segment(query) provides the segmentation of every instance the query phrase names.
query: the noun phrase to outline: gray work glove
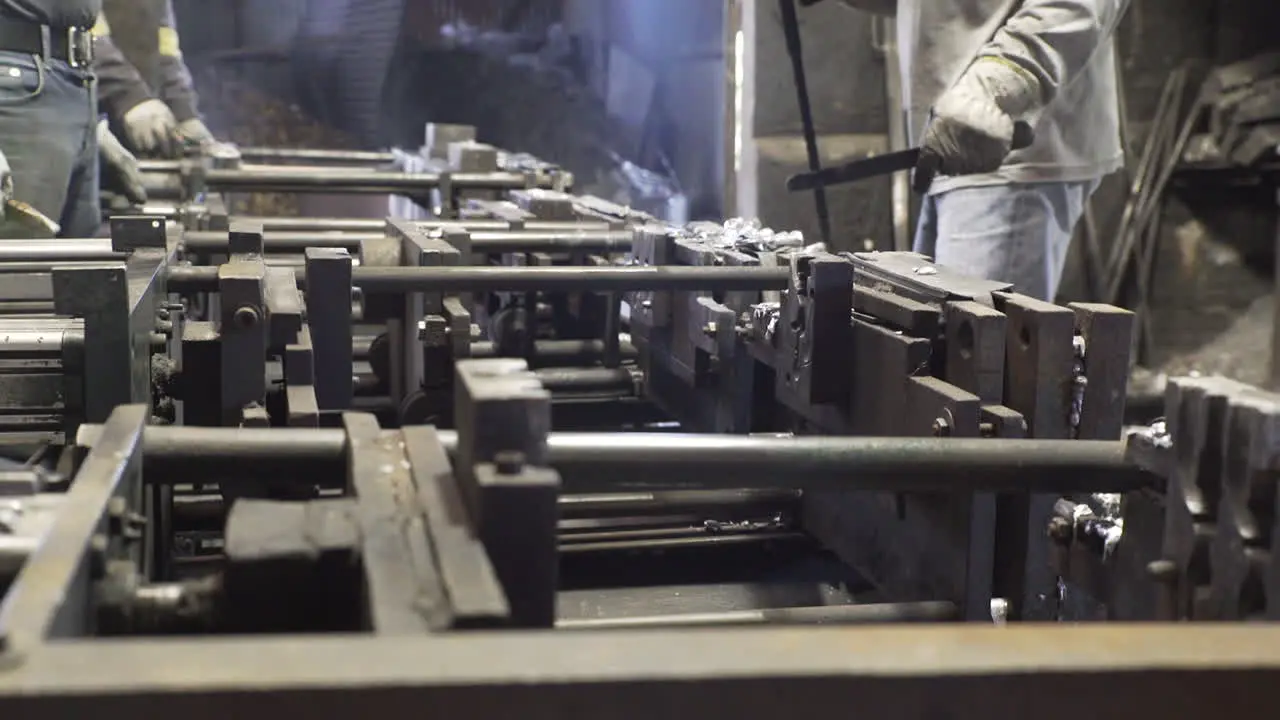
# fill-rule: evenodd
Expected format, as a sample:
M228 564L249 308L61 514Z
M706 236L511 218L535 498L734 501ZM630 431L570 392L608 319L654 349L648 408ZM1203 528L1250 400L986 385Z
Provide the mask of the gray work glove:
M50 239L56 237L60 231L59 225L27 203L14 199L14 183L10 166L4 154L0 151L0 240L17 239Z
M933 109L933 115L922 146L939 157L941 174L953 176L989 173L999 169L1013 148L1015 123L1031 121L1031 116L1042 106L1042 93L1034 76L1010 61L993 57L981 57L973 63L957 83L940 97Z
M108 187L121 193L134 205L141 205L146 202L147 196L137 158L125 148L109 129L107 121L103 120L98 123L97 132L99 150L100 172Z
M126 137L133 149L139 152L166 157L175 157L178 151L178 123L171 109L159 99L150 99L140 103L125 113L122 119Z
M0 151L0 219L3 219L3 204L14 198L14 183L12 175L11 167L4 153Z
M204 146L216 142L214 135L199 118L193 118L180 122L177 129L178 134L183 141L187 143L199 146Z

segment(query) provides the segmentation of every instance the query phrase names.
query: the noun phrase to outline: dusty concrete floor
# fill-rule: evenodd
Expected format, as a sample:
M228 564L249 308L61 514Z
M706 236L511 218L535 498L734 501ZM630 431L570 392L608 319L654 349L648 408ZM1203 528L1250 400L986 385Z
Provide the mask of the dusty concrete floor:
M1244 310L1230 327L1195 351L1177 356L1162 365L1157 371L1168 376L1185 375L1194 372L1207 375L1222 375L1250 384L1261 385L1267 382L1270 367L1272 335L1275 316L1274 300L1267 295L1256 300Z

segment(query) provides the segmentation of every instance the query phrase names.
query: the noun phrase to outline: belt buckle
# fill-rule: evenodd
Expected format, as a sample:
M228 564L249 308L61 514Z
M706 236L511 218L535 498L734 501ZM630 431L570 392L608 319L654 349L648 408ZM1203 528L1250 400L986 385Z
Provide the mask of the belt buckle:
M67 54L67 63L74 68L85 68L92 65L94 54L94 44L92 35L87 29L76 27L71 27L66 30Z

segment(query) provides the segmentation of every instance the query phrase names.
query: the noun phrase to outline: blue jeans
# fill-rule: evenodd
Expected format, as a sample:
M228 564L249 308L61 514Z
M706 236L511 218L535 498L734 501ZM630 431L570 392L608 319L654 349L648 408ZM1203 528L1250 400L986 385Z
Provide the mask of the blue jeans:
M61 237L94 237L101 220L101 210L99 206L96 91L91 71L73 68L66 63L14 52L0 52L0 147L11 167L15 198L31 205L62 226Z
M958 189L927 197L922 206L914 244L915 251L933 257L937 263L970 276L1014 283L1017 292L1051 302L1058 288L1074 229L1099 181L1080 182L1015 184Z

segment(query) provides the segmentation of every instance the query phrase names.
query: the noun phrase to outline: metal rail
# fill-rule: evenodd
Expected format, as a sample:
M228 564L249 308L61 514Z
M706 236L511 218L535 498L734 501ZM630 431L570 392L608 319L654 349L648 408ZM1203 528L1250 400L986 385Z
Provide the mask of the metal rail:
M80 715L90 706L98 715L268 718L289 714L319 720L358 717L374 706L390 716L410 716L425 707L463 708L473 720L550 720L576 716L587 706L598 720L634 720L662 716L770 720L795 714L798 701L811 708L840 708L855 699L860 713L871 717L970 720L1035 716L1038 720L1078 720L1085 702L1092 720L1128 720L1148 714L1168 720L1193 720L1235 710L1246 715L1271 705L1280 679L1280 628L1264 625L1121 625L989 627L954 624L874 627L840 626L704 629L691 636L689 628L587 632L472 632L430 637L300 636L64 642L40 647L0 675L0 699L17 716L32 720Z

